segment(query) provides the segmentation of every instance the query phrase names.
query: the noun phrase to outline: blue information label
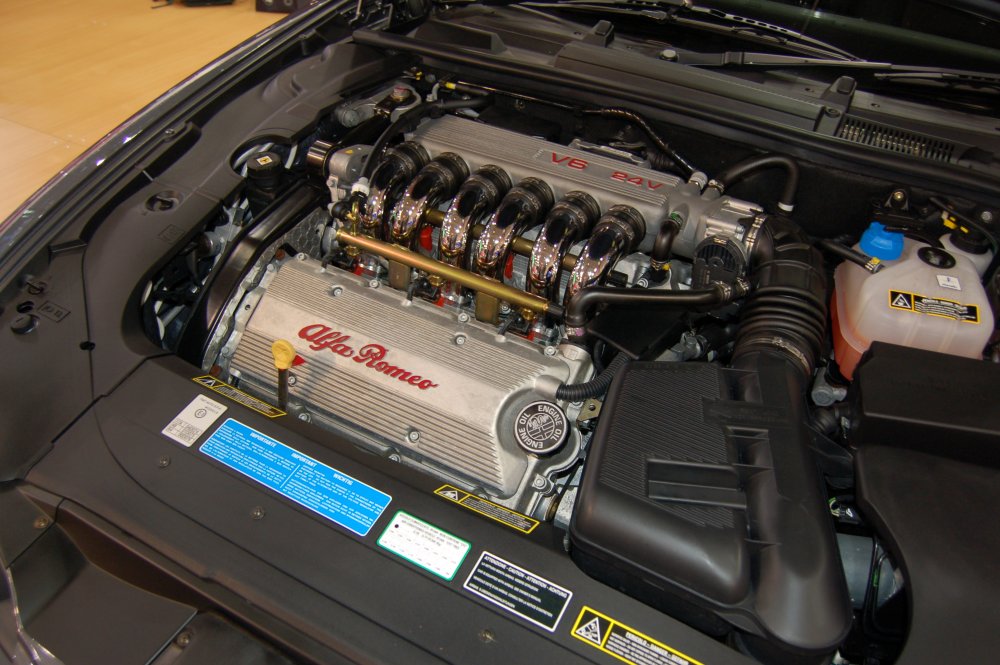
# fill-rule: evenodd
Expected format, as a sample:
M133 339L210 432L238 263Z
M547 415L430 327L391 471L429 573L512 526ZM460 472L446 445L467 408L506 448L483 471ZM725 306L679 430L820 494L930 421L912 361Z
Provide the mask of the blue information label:
M391 496L298 452L274 439L233 419L227 419L200 448L201 452L330 520L361 536L366 536L391 501Z

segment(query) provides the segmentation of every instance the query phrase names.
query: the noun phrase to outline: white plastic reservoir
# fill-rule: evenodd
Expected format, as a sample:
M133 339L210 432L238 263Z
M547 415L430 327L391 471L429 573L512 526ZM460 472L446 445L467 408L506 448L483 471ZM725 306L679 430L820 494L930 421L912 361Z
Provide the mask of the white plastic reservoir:
M842 374L850 380L862 355L875 340L971 358L980 358L993 330L994 317L975 265L961 252L943 250L884 230L880 224L874 223L858 246L859 250L880 259L884 267L875 274L849 261L842 262L835 271L835 288L831 309L833 320L834 354Z

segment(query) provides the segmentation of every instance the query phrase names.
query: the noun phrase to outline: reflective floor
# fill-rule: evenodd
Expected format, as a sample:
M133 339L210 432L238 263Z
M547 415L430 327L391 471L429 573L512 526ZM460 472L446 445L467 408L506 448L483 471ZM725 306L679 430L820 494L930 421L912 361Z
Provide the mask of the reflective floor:
M237 0L231 5L212 7L187 7L177 0L170 6L145 0L1 0L0 5L0 42L4 46L0 59L0 141L7 166L0 175L0 221L13 211L30 195L89 146L156 97L216 57L286 15L255 12L253 0Z

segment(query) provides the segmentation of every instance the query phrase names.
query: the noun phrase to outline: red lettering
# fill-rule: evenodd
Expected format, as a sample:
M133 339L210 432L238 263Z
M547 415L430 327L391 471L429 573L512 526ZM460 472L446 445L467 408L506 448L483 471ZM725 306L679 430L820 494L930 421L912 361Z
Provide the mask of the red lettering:
M552 162L556 164L564 164L568 167L578 170L584 170L589 166L589 162L583 159L560 155L552 151L551 156Z
M628 178L628 174L620 171L615 171L611 174L611 178L618 181L626 181Z
M438 384L432 382L403 368L384 362L388 350L384 346L374 343L365 345L359 349L356 355L353 349L345 343L351 338L336 331L332 331L328 325L314 324L302 328L297 335L301 338L310 342L309 348L316 350L327 349L336 354L346 357L352 357L354 361L376 371L423 390L438 387Z

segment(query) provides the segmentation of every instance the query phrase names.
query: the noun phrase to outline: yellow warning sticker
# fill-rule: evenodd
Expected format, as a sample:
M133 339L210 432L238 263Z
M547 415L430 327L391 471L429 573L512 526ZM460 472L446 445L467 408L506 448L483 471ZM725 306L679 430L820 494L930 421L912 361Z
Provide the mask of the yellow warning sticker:
M629 665L702 665L702 663L585 605L571 629L572 636Z
M965 305L958 302L946 299L930 297L910 292L889 290L889 308L897 310L901 310L975 324L980 324L980 314L979 307L975 305Z
M476 496L450 485L444 485L433 492L437 495L472 511L529 535L538 525L539 521L482 498Z
M274 418L286 415L286 412L260 399L246 393L213 376L207 375L206 376L194 377L193 381L211 390L269 418Z

